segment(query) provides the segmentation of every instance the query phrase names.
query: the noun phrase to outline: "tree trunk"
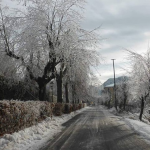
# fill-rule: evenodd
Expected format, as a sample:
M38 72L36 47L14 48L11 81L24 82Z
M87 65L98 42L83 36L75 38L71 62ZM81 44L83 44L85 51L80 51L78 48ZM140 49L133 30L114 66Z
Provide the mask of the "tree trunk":
M65 91L66 103L69 103L68 94L68 83L66 83L65 86Z
M142 97L141 100L141 109L139 119L142 120L142 118L144 107L144 97Z
M45 100L46 90L46 82L45 84L44 79L39 77L37 82L39 87L39 99L40 101L44 101Z
M56 76L57 88L57 102L62 103L63 102L62 97L62 71L60 71L60 75L58 75Z
M39 99L40 101L44 101L45 100L46 90L46 85L42 85L44 86L39 86Z
M125 110L126 108L126 104L127 96L125 96L124 99L123 109Z
M110 109L110 100L108 100L108 109Z
M72 85L72 103L75 104L75 92L74 85Z

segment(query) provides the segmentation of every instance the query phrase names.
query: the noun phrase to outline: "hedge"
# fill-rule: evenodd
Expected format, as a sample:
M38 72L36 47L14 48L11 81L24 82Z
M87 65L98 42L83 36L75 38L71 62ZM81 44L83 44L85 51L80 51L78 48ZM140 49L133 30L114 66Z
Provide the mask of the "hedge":
M27 82L23 81L17 81L13 79L9 79L5 77L0 75L0 99L5 99L9 100L14 99L26 100L33 99L38 99L38 88L37 88L35 83L32 81Z
M36 124L47 117L52 117L52 110L51 105L49 102L33 101L25 101L27 102L18 101L10 100L12 101L4 100L2 101L0 101L0 135L2 135L8 133L12 133L31 126Z
M18 131L36 124L41 121L45 119L47 117L51 117L54 115L59 116L63 114L64 113L69 113L76 110L83 108L85 105L86 104L82 104L56 103L52 103L45 101L28 101L22 102L24 101L10 100L4 100L0 101L0 136L7 134L13 133Z

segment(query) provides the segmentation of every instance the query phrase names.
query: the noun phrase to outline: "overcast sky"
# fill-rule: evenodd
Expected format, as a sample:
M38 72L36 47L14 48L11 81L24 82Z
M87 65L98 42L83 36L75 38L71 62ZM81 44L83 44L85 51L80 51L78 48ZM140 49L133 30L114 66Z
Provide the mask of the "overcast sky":
M126 72L122 68L128 68L127 60L125 58L126 56L125 49L129 49L141 53L147 50L149 44L150 36L150 0L86 0L88 1L85 7L85 12L84 17L85 17L82 23L82 26L84 29L91 30L101 25L101 28L97 31L103 39L100 43L101 44L99 50L105 59L105 63L95 69L95 73L100 79L102 83L108 79L113 77L112 59L116 59L115 62L116 76L126 75ZM7 5L12 5L9 0L4 0Z
M104 56L106 61L105 64L97 68L99 73L95 72L100 77L102 83L109 78L113 77L112 58L116 59L115 62L116 72L116 76L126 75L125 71L120 68L124 68L128 67L127 61L125 58L126 56L125 49L129 49L141 53L147 50L150 37L150 0L89 0L85 8L85 19L82 23L82 27L86 29L90 30L101 25L101 29L97 31L101 36L104 40L101 41L100 50L101 54Z

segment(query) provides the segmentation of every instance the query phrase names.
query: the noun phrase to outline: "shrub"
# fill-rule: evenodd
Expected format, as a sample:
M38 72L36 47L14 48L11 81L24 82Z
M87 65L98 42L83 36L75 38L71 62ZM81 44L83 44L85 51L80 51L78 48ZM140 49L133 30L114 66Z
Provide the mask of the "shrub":
M5 99L9 100L14 99L26 100L33 99L38 99L38 89L35 85L35 82L34 84L32 80L29 84L29 82L19 81L17 81L13 79L8 79L3 76L0 76L0 100Z
M53 114L57 116L61 116L63 112L64 106L64 104L60 103L56 103L53 109Z
M18 101L10 100L12 101L4 100L2 101L0 101L0 135L2 135L8 133L12 133L31 126L36 124L40 121L44 120L47 117L52 117L52 112L51 105L49 102L33 101L25 101L27 102Z
M36 124L41 121L45 119L47 117L52 117L52 115L60 116L63 113L67 113L67 114L73 111L75 111L79 109L84 107L85 104L73 104L73 105L68 103L64 104L60 103L52 103L44 101L25 101L27 102L12 100L2 100L4 101L0 101L0 136L7 134L13 133Z
M63 113L68 114L72 112L73 111L72 108L72 104L66 103L65 105L64 103L64 108Z

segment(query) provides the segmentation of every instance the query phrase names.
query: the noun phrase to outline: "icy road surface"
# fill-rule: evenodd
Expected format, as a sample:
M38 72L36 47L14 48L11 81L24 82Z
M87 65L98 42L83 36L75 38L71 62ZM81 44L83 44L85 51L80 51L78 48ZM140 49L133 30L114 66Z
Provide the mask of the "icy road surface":
M58 135L46 146L41 150L150 150L150 145L147 144L142 137L137 134L132 130L125 123L122 119L111 114L100 106L98 107L93 107L76 116L64 124L62 125L65 127L63 131Z

